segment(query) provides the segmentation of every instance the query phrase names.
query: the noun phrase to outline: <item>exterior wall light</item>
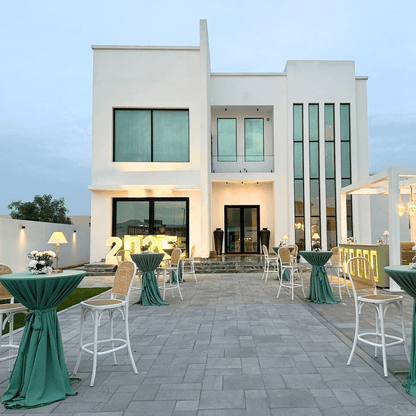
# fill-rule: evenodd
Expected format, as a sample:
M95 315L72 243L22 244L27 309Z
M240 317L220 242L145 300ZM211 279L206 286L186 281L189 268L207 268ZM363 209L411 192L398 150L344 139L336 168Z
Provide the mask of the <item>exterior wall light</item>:
M25 225L22 225L21 228L23 230L26 228Z
M242 183L241 181L241 185L244 185L243 181Z
M228 181L224 183L227 185L228 187L229 182Z

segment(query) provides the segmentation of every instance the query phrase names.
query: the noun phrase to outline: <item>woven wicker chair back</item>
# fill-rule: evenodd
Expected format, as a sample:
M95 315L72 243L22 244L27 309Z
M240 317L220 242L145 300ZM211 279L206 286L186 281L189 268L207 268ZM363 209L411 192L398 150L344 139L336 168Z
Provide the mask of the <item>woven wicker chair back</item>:
M377 293L376 289L376 285L373 272L370 263L366 258L360 257L355 257L348 260L347 265L347 270L353 289L354 293L358 294L367 293Z
M292 245L288 245L288 248L292 248L291 255L296 258L297 256L298 250L298 246L294 244Z
M340 251L339 247L334 247L330 250L334 253L333 254L330 260L332 264L333 263L341 263L341 258Z
M267 258L268 254L268 251L266 246L264 245L262 246L263 252L263 253Z
M193 245L191 249L191 256L189 257L193 258L195 254L195 245Z
M289 249L285 247L281 247L278 252L282 263L290 263L291 261L290 251Z
M127 250L119 250L116 254L116 256L118 263L119 264L124 261L132 261L131 255L131 251Z
M181 254L181 250L179 248L175 248L172 253L171 258L171 266L176 266L179 262Z
M132 279L134 278L134 263L129 261L120 263L118 267L116 272L112 289L113 294L123 295L127 297Z
M12 298L12 296L2 284L0 282L0 299L7 299ZM11 269L7 266L2 264L0 264L0 275L11 274L13 273Z

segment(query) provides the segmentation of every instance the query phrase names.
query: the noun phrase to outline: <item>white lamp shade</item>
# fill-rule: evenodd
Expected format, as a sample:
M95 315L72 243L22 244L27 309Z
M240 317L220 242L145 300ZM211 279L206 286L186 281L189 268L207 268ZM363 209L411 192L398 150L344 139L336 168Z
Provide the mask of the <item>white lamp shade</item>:
M288 240L288 236L286 235L285 234L282 238L284 239L282 240Z
M53 232L53 233L48 241L48 244L57 244L55 245L63 244L67 243L67 241L63 233L64 232Z
M312 235L312 239L319 239L320 238L318 233L315 233Z

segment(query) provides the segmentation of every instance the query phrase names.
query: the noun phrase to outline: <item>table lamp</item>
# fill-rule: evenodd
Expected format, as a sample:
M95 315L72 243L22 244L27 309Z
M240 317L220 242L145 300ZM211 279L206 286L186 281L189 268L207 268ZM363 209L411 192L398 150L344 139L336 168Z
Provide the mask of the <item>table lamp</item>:
M53 232L53 233L47 243L50 244L55 244L56 246L57 251L56 255L57 265L55 272L59 273L63 272L59 267L59 245L67 243L67 241L63 233L64 232Z
M320 237L318 233L314 233L312 236L312 246L313 250L317 251L320 247Z
M287 243L288 237L289 236L285 235L282 237L283 241L283 245L286 245Z

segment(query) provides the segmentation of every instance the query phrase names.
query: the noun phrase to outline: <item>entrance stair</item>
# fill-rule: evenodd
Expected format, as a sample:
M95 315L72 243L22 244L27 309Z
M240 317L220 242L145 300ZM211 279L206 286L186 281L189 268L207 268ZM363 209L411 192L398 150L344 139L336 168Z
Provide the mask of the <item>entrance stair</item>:
M206 274L251 273L262 273L264 264L263 257L260 255L250 255L240 256L222 255L215 258L195 258L195 274ZM114 276L114 266L106 264L103 259L101 262L87 264L78 268L87 271L87 276Z

